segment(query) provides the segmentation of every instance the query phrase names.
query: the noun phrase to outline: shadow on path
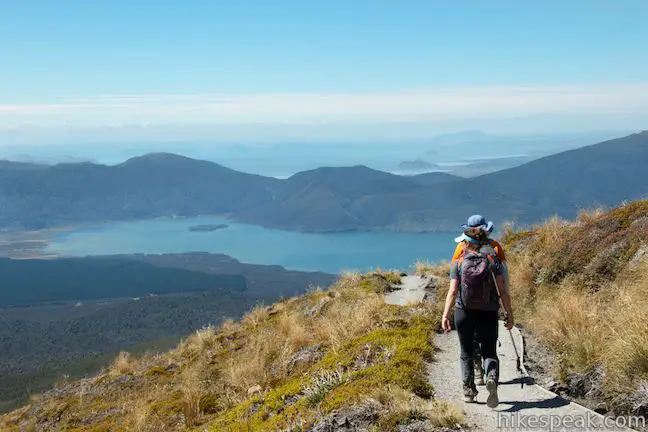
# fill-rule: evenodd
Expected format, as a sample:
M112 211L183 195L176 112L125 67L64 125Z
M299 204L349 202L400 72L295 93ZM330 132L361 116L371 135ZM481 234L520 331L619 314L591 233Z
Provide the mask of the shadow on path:
M546 399L534 401L499 401L503 404L508 404L512 405L511 407L501 411L504 412L517 412L526 409L550 409L557 408L569 405L569 401L563 398L558 396L553 396L555 397Z
M535 380L531 377L519 377L506 381L500 381L499 384L502 385L512 385L516 384L519 385L524 382L524 385L533 385L535 384Z

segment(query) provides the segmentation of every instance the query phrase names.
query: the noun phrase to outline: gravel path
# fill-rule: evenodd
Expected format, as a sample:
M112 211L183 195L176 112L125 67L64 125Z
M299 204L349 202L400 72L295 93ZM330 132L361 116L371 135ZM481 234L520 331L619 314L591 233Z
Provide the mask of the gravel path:
M485 431L629 431L633 430L617 426L611 418L605 424L603 416L574 403L564 399L533 383L532 377L525 377L522 388L520 372L516 368L516 356L512 340L502 321L500 324L498 350L498 355L500 362L500 384L498 391L500 404L494 409L488 408L485 403L488 393L484 386L478 386L478 395L474 404L461 401L463 396L459 361L460 350L456 331L436 335L435 360L428 365L429 380L434 386L436 397L452 402L465 412L468 430ZM414 299L423 300L429 280L415 276L409 276L402 281L405 288L400 295L393 295L401 291L396 291L387 295L387 301L394 304L402 304ZM511 333L520 354L522 353L522 337L515 327Z
M385 294L385 302L391 304L404 306L408 304L414 304L423 301L427 292L426 288L430 283L432 279L411 275L401 277L401 285L393 286L401 289Z

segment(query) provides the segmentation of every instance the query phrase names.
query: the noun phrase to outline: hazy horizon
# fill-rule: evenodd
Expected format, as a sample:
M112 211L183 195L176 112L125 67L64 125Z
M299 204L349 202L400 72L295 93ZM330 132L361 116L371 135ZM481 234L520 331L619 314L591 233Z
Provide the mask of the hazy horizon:
M165 152L214 162L239 171L279 178L286 178L299 172L325 166L343 166L362 165L399 175L409 175L430 172L444 172L465 177L469 177L512 167L541 157L627 135L636 131L559 134L489 134L479 130L467 130L423 139L362 141L329 141L315 140L300 142L213 142L207 141L189 142L150 142L146 141L105 143L32 144L0 146L0 159L43 164L89 162L107 165L117 165L131 158L151 153ZM422 161L430 166L420 168L404 167L400 163L407 161Z
M288 0L223 3L186 2L178 3L120 2L62 7L44 1L26 0L5 5L0 20L0 38L12 42L0 45L0 145L197 141L223 142L358 141L422 139L468 129L481 129L493 134L605 132L648 130L648 57L640 55L648 39L648 4L638 0L610 3L579 0L547 3L491 2L432 2L420 0L381 4L369 0L312 2Z

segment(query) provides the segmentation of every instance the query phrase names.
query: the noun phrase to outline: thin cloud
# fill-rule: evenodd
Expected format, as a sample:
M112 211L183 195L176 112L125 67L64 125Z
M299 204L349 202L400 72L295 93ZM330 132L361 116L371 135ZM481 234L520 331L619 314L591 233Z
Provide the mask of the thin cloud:
M40 126L93 127L113 124L239 124L258 123L295 124L329 122L425 122L461 119L481 119L550 114L648 113L648 83L631 84L578 86L525 86L457 87L422 89L399 92L369 93L305 93L301 94L281 93L253 94L148 94L103 95L91 98L75 99L63 99L41 104L0 104L0 123L30 122Z

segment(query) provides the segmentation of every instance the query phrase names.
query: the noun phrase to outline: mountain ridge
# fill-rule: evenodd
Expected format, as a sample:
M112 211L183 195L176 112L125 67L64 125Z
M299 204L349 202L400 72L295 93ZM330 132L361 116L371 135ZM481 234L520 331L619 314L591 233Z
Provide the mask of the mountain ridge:
M59 164L38 169L0 163L0 226L19 228L38 228L58 225L144 218L173 215L190 216L211 214L224 216L236 221L280 229L319 232L382 230L411 232L454 231L467 214L480 213L499 221L511 218L519 223L532 223L553 214L572 218L580 206L613 206L624 200L638 199L648 191L641 173L648 160L648 134L646 131L543 157L520 166L469 178L444 177L430 173L419 176L401 176L359 165L344 167L322 167L297 173L284 180L237 171L213 162L162 152L137 156L115 166L86 163Z

